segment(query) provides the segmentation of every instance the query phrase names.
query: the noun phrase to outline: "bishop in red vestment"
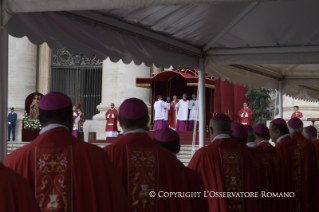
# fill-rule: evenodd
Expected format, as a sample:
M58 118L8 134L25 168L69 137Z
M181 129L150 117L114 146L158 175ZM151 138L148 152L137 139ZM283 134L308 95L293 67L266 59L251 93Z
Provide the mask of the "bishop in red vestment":
M179 162L173 154L156 144L143 130L147 125L149 121L148 109L146 105L142 100L135 98L131 98L124 101L119 108L119 122L124 132L124 136L120 138L117 142L107 146L104 148L119 172L127 195L127 202L131 211L183 211L192 211L191 204L189 198L174 197L166 198L160 198L165 194L162 192L186 192L188 188Z
M296 117L300 119L301 121L303 117L303 115L299 110L299 106L294 106L293 110L294 108L294 111L291 117L292 118Z
M270 139L269 130L267 126L263 124L257 124L254 128L254 129L256 136L256 143L258 144L256 148L260 147L265 155L266 155L269 161L271 169L269 174L270 174L269 178L264 181L271 180L268 182L271 182L270 187L270 191L273 192L283 192L280 187L283 182L284 184L286 179L282 179L282 175L281 173L284 168L283 160L272 145L269 142ZM271 203L272 211L286 211L286 206L287 204L286 199L282 198L271 198Z
M105 130L106 132L106 137L117 137L118 135L117 120L118 112L114 107L114 103L111 103L111 109L108 110L105 115L107 121Z
M85 142L80 141L71 135L73 121L71 99L67 96L59 92L50 92L42 98L39 104L39 119L43 127L38 137L31 143L18 149L7 156L6 161L6 166L21 174L28 180L41 211L46 212L52 211L59 212L69 212L74 211L81 212L120 211L127 211L127 204L125 204L126 195L117 171L103 149Z
M297 147L301 150L302 167L301 171L302 175L301 192L302 197L301 206L301 211L318 211L319 209L317 198L319 195L318 171L317 161L314 144L311 140L307 139L302 135L303 127L303 122L299 118L295 117L290 119L288 123L289 130L292 138L297 141Z
M255 134L252 127L248 125L244 125L240 123L232 123L231 129L232 131L232 138L236 140L240 144L239 146L244 154L251 158L250 160L253 165L252 170L255 170L252 172L257 174L255 176L261 177L258 179L253 176L253 180L255 180L256 184L256 191L261 192L259 191L264 191L268 192L269 191L268 187L269 183L267 183L269 177L270 168L268 163L268 159L265 160L264 155L258 151L262 148L249 148L246 142L252 138L248 139L248 136L255 138ZM258 207L257 210L260 211L271 211L269 199L265 199L260 197L257 200ZM252 134L251 129L253 132Z
M12 170L6 167L0 162L0 212L24 212L28 211L33 212L40 212L39 206L34 198L34 195L29 184L27 180Z
M318 171L319 169L319 140L317 138L317 129L313 126L310 125L310 126L304 128L303 133L304 137L307 139L309 139L313 141L316 153L317 159Z
M246 102L244 103L243 104L244 107L239 111L238 115L240 118L240 123L244 124L245 125L250 125L251 127L251 121L253 112L252 111L249 107L248 109L248 105Z
M188 191L193 193L198 192L202 195L191 198L190 198L192 206L193 211L208 211L208 205L207 198L204 197L203 192L205 188L203 184L202 179L199 173L193 170L186 167L180 162L180 164L181 168L184 173L188 187ZM172 129L167 128L159 130L155 135L154 140L157 144L168 150L174 155L176 156L177 152L178 154L180 150L180 141L178 133Z
M178 102L180 100L178 100L176 95L173 96L173 101L170 102L170 110L168 112L168 119L169 127L175 130L176 130L177 115L178 111L179 110L175 110L175 106Z
M281 191L286 192L295 192L295 197L286 199L285 211L289 212L292 211L296 211L300 212L301 210L300 206L301 202L301 156L300 151L297 147L297 144L295 140L291 139L287 125L287 124L282 118L278 118L273 120L270 124L269 131L270 136L272 140L275 144L275 148L278 154L283 158L284 168L281 172L282 176Z
M225 191L240 192L256 192L256 182L254 178L254 174L256 170L252 168L253 166L250 155L246 153L237 141L231 138L230 139L231 127L231 122L229 117L224 114L217 114L210 120L210 132L212 141L209 145L198 150L189 163L188 167L200 173L201 174L206 191L227 192ZM208 197L209 211L216 211L229 212L234 211L238 212L251 211L257 211L258 198L230 197Z

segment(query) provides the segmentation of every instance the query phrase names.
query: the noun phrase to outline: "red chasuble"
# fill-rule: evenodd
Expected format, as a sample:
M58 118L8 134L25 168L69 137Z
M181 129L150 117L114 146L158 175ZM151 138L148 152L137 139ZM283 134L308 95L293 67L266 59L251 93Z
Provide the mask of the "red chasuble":
M86 212L115 211L127 211L127 206L123 201L126 196L118 174L115 168L103 150L96 146L80 141L71 135L67 129L61 127L47 131L40 135L31 143L9 154L6 159L6 165L22 175L29 181L40 207L43 212L55 211L56 212Z
M197 172L191 169L186 167L181 163L181 164L184 168L184 172L188 188L188 191L196 193L195 192L201 193L200 194L200 196L198 196L190 198L192 206L192 211L198 211L202 212L209 211L208 206L207 198L203 196L203 191L205 191L205 188L200 174Z
M292 118L297 117L298 118L302 118L303 116L303 114L301 112L297 111L298 112L294 112L291 117Z
M300 149L302 162L301 169L301 193L302 197L301 206L301 212L308 211L318 211L317 207L318 203L319 188L318 177L318 169L317 165L315 149L314 145L312 141L304 137L301 132L296 132L291 135L293 139L297 140L297 147Z
M284 165L282 157L278 154L277 153L274 147L270 144L265 142L262 142L257 145L263 149L264 154L266 154L269 160L271 169L271 177L272 181L271 192L283 192L281 187L281 183L282 185L286 179L283 179L281 173L283 169L284 171ZM285 198L272 198L271 201L273 211L287 211L287 202Z
M317 159L317 163L318 169L319 171L319 139L318 141L317 139L313 141L316 153Z
M253 160L247 148L240 146L234 139L228 138L223 139L217 139L207 146L202 148L197 151L189 163L188 167L200 173L201 174L206 191L229 192L227 191L236 192L257 192L256 183L254 176L255 170L251 161ZM258 198L231 197L227 198L219 197L208 197L209 211L236 212L257 211Z
M296 145L296 141L289 137L285 137L278 143L276 143L275 148L278 154L283 158L284 168L281 172L283 181L282 179L281 190L284 192L295 192L295 198L286 198L287 205L285 211L289 212L293 211L300 212L301 192L301 155L299 150Z
M117 132L118 130L117 125L117 121L118 111L115 109L110 109L106 112L105 116L107 121L105 131L115 131ZM114 115L114 119L113 117L112 115Z
M180 163L172 153L156 144L146 133L130 133L120 138L117 142L107 146L104 148L119 172L127 195L127 201L129 204L130 211L142 212L160 211L158 212L171 211L192 211L191 207L190 198L173 197L167 198L160 198L159 195L163 196L165 192L184 192L188 190L183 171L181 168ZM153 198L148 194L152 191L155 192Z
M240 118L240 123L244 124L249 125L251 126L252 110L249 108L243 108L239 111L238 115ZM241 117L243 113L245 113L244 117L242 117ZM248 117L245 117L246 115L246 113Z
M276 176L274 176L273 172L273 168L269 157L260 146L256 146L255 148L254 146L255 156L259 158L261 166L261 173L263 174L262 178L263 182L261 184L261 190L259 191L272 192L274 189L274 181ZM275 211L275 208L273 208L273 199L271 198L261 198L262 206L262 211Z
M175 101L171 101L170 106L170 110L168 112L168 122L170 127L176 129L177 117L177 115L178 111L175 111L175 106L178 102L180 100L176 100L176 103L173 102Z
M39 206L34 198L34 193L33 193L29 184L27 180L20 175L10 169L6 167L0 162L0 212L28 212L26 211L34 212L40 212Z
M264 171L261 160L257 155L254 148L247 147L252 157L252 161L256 171L255 174L254 180L256 181L257 191L259 192L259 196L257 199L258 202L257 207L257 211L263 212L264 211L262 201L263 199L261 198L260 191L262 191L262 187L265 181L265 176Z

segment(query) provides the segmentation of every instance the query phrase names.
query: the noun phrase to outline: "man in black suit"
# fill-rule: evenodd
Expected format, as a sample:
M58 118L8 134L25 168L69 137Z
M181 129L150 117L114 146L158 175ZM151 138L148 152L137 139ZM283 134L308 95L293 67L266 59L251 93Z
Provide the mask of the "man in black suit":
M11 109L10 107L11 111L8 115L8 141L10 141L10 136L12 130L12 138L14 142L15 140L15 129L17 117L17 115L14 111L14 110L13 106Z

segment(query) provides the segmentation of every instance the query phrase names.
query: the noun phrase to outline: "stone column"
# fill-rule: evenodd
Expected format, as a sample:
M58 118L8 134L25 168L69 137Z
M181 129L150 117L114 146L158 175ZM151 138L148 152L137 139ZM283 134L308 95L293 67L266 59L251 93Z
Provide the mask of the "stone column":
M25 111L25 100L27 96L31 93L35 92L36 88L36 62L37 50L36 46L29 41L27 37L20 38L16 38L9 36L9 76L8 107L14 107L15 111L18 115L18 119L16 125L15 131L16 141L21 141L21 126L22 128L21 120ZM10 111L8 108L8 112Z
M146 88L136 87L136 77L150 77L150 69L143 64L138 66L133 63L127 65L120 61L116 63L111 62L109 59L103 60L102 87L102 97L101 104L97 106L98 111L99 109L99 114L94 116L92 121L87 121L84 125L85 139L87 139L88 132L97 132L97 139L105 139L105 130L106 122L105 115L106 111L110 108L110 104L113 103L115 104L115 108L118 109L121 104L125 99L134 97L142 99L150 109L149 94L150 96L150 89ZM118 125L120 131L122 130Z
M38 86L38 92L42 93L44 95L50 92L51 80L51 50L49 46L45 43L39 46L39 67Z

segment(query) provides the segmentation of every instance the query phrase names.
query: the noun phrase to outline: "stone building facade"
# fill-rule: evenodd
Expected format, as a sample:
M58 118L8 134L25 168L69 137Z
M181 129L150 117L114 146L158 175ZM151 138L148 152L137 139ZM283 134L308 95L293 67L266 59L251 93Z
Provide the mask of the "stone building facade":
M50 92L51 74L51 51L47 44L43 44L39 46L32 44L26 37L22 38L14 38L10 36L9 39L9 84L8 107L8 113L10 107L14 107L18 117L16 128L16 141L21 141L21 122L24 112L25 99L29 94L37 91L44 94ZM107 59L103 61L102 78L102 95L101 102L97 107L99 113L94 116L92 120L87 120L84 125L85 139L87 139L88 132L97 132L97 139L105 139L105 126L106 122L104 114L110 108L110 104L114 103L117 109L123 100L127 98L134 97L142 99L150 109L151 104L150 99L150 90L146 88L135 87L135 79L138 77L150 77L151 73L158 73L162 69L154 67L149 68L143 64L138 66L133 63L127 65L121 62L114 63ZM293 99L284 95L283 102L283 113L284 119L289 119L293 110L293 105L298 105L303 113L305 118L315 117L319 117L319 103L311 103ZM306 121L305 126L311 123ZM319 123L315 125L319 127Z

